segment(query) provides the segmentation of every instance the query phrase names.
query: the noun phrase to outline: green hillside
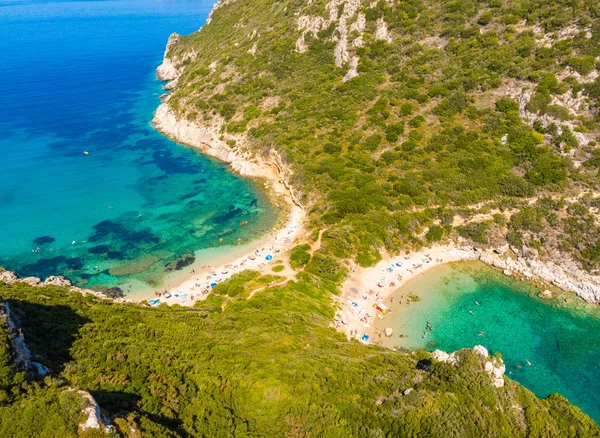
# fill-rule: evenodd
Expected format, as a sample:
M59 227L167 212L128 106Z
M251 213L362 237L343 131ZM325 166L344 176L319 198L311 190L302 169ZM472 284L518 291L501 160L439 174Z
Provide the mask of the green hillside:
M284 287L272 287L248 299L248 288L262 280L256 274L247 272L218 287L208 300L191 309L162 306L156 309L113 303L51 287L41 289L19 284L0 286L0 293L19 317L25 338L38 360L53 371L43 382L8 369L2 372L3 399L0 404L0 435L8 437L75 437L80 416L67 388L88 390L114 422L115 432L124 436L291 437L321 436L328 437L407 436L438 437L599 436L600 430L587 416L558 395L540 401L530 391L509 380L503 388L495 388L483 368L483 363L473 352L464 351L459 368L435 361L428 372L417 369L417 361L429 355L401 353L349 341L329 326L333 315L330 293L304 277ZM221 311L224 298L233 300ZM3 357L11 354L4 346Z
M469 349L460 353L460 366L433 361L428 353L388 350L351 340L331 326L336 309L333 299L347 273L343 259L353 259L363 266L375 265L383 251L393 253L458 238L480 245L503 245L533 248L541 259L572 259L583 269L596 274L600 263L600 231L598 227L600 150L598 146L600 90L600 4L595 0L384 1L340 0L226 0L215 10L209 24L173 45L167 54L181 74L166 104L182 119L202 126L217 126L218 134L233 149L243 148L261 156L275 150L293 170L290 181L309 215L314 239L324 230L321 248L312 255L305 244L291 250L290 263L298 272L296 280L268 287L277 278L246 271L221 284L193 309L162 305L158 308L107 301L54 287L36 288L20 283L0 284L0 298L11 306L35 359L52 370L46 378L17 369L9 336L0 330L0 437L104 436L104 432L79 430L84 404L70 389L89 391L115 426L111 434L132 437L600 437L599 426L558 394L543 400L508 378L502 388L494 387L481 359Z
M238 0L224 2L213 14L212 21L200 31L182 39L167 54L183 72L168 103L181 117L200 125L217 124L221 136L233 147L253 148L258 155L270 150L279 151L292 166L294 187L301 192L315 227L328 227L324 237L326 254L339 258L354 257L363 267L375 263L382 249L392 252L459 235L481 244L491 241L535 248L541 258L557 259L557 253L571 257L584 269L597 274L600 255L597 221L599 152L597 147L598 127L600 36L600 6L595 1L530 0L450 1L430 0L386 1L334 0L296 1ZM572 207L561 201L534 203L542 197L580 196L586 194ZM535 204L523 213L527 222L509 219L530 201ZM487 214L488 220L465 226L475 213ZM454 217L460 217L462 226L457 228Z

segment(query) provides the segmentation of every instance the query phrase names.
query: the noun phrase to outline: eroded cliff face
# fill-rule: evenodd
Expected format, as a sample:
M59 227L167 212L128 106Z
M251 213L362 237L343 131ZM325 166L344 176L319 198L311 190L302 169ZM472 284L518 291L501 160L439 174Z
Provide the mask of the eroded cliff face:
M190 121L182 117L169 105L170 95L164 95L163 101L154 114L153 123L159 131L178 142L198 148L205 154L231 165L232 170L245 177L265 179L271 183L274 190L288 201L296 205L301 206L290 182L292 174L291 168L285 162L280 153L274 150L263 151L259 154L253 151L245 134L237 134L225 133L223 129L225 122L222 117L216 115L208 121L202 121L198 120ZM194 56L194 52L180 55L176 62L172 57L172 52L180 38L178 34L174 33L169 38L163 61L156 71L158 79L164 81L169 81L164 88L168 90L176 89L178 79L185 69L176 66L180 61Z

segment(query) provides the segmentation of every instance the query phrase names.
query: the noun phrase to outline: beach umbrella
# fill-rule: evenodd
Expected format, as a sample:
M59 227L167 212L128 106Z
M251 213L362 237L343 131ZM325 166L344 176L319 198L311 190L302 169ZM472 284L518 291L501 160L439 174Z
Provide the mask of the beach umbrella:
M217 283L211 283L210 286L212 288L216 287L217 285Z
M273 259L272 255L267 255L265 259L268 261L271 261Z

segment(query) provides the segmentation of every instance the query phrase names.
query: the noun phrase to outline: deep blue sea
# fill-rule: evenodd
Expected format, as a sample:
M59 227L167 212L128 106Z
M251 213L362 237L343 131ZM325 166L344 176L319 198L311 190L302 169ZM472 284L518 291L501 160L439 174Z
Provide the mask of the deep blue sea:
M214 2L209 0L4 1L0 1L0 75L5 85L0 95L0 265L15 271L21 276L63 275L82 287L120 287L127 292L160 287L168 271L191 260L189 256L204 248L233 246L257 237L275 224L278 213L257 185L230 173L226 166L165 138L149 125L154 111L159 104L162 84L156 80L155 69L160 64L168 37L173 32L188 34L202 27ZM250 222L247 227L239 227L242 221Z

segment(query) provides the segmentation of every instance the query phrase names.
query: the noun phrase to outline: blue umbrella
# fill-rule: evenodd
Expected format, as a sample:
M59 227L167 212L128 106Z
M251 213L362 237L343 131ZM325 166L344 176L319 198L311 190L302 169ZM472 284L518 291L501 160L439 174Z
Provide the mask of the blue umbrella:
M217 286L217 283L214 283L210 284L210 287L213 288Z
M266 258L267 261L271 261L273 259L272 255L267 255Z
M363 336L361 338L362 341L367 342L369 340L369 336L367 334L363 334Z

